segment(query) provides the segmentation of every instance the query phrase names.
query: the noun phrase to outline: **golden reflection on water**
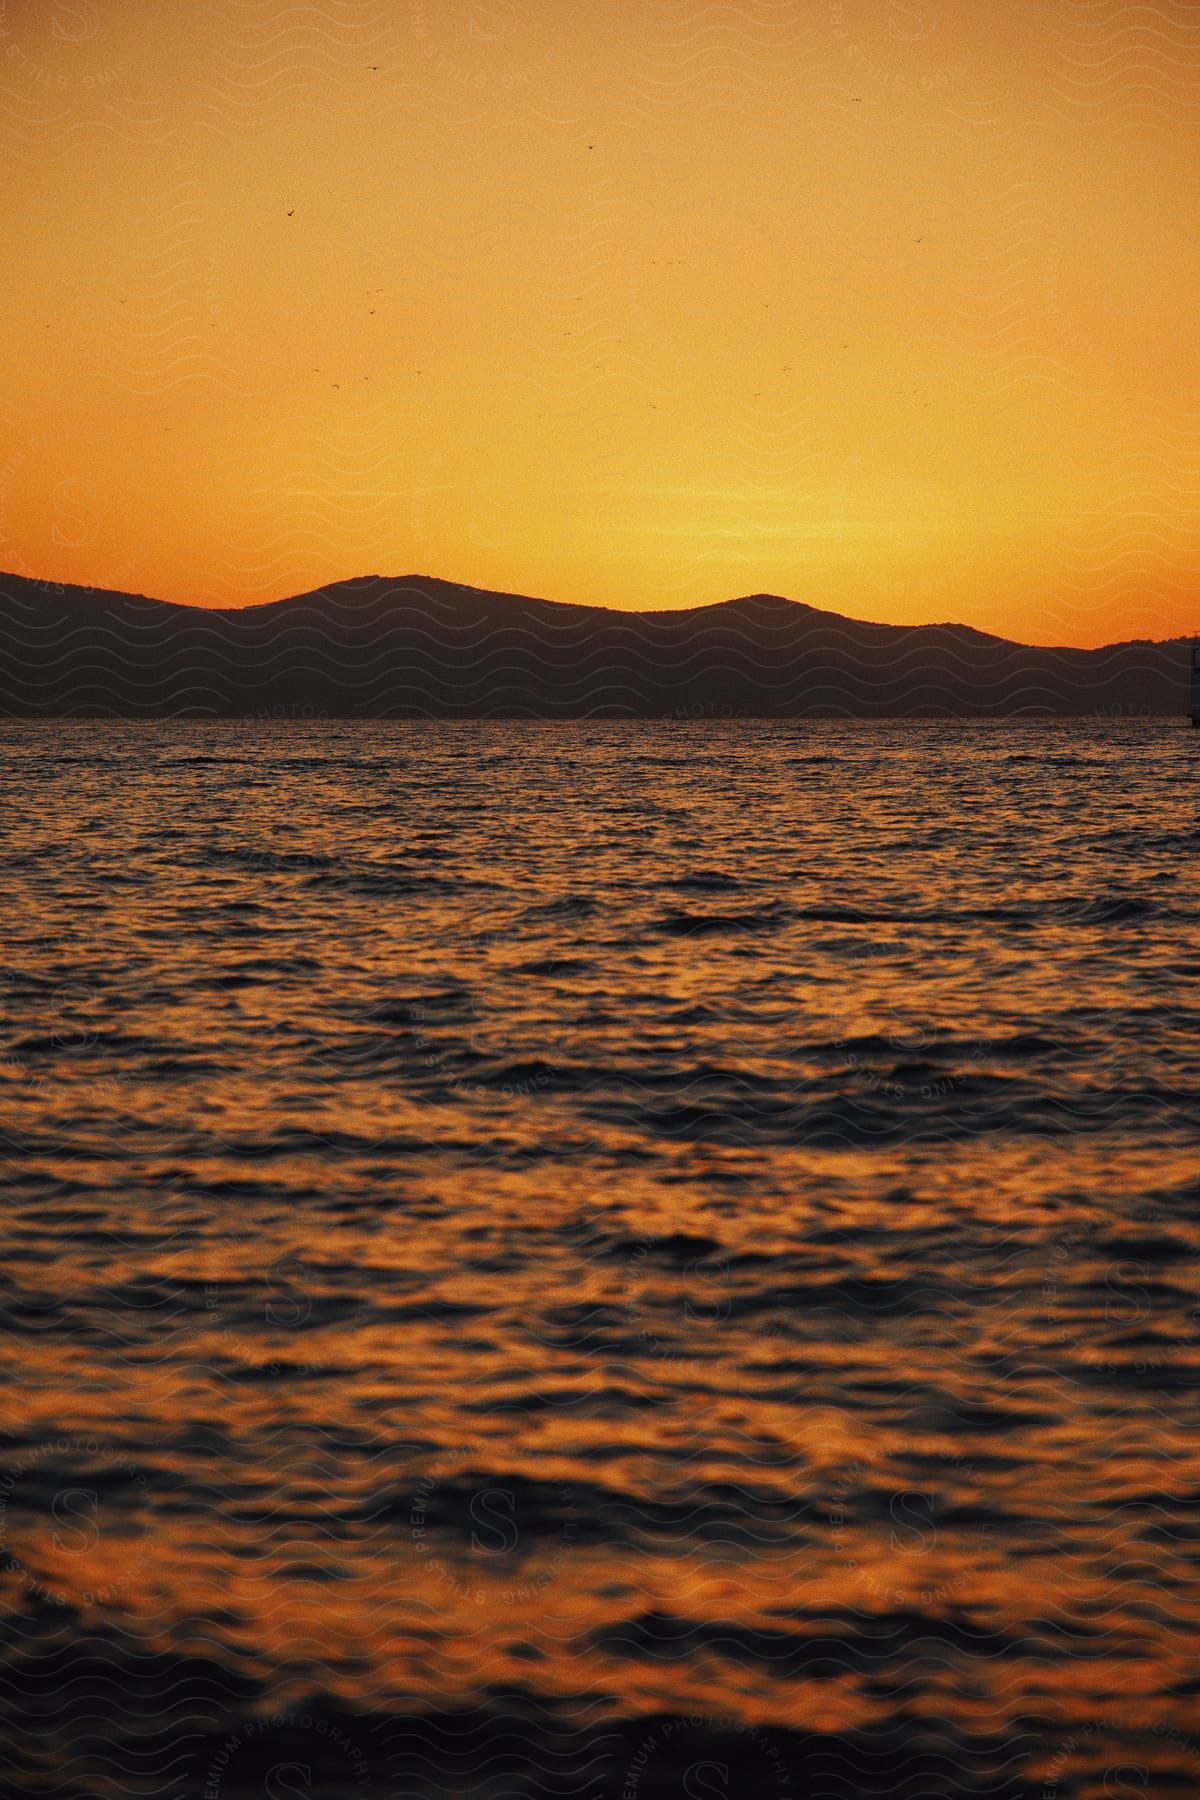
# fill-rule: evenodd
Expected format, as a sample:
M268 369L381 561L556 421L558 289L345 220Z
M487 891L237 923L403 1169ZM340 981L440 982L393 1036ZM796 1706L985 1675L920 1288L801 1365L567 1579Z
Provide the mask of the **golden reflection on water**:
M556 1704L574 1724L690 1713L770 1730L797 1762L811 1736L890 1746L893 1772L942 1731L953 1740L951 1793L987 1787L998 1744L1022 1780L1085 1796L1126 1763L1173 1793L1190 1776L1197 1472L1193 1404L1198 1355L1194 907L1178 848L1192 834L1192 768L1166 729L1055 730L1059 775L1029 773L1039 728L753 728L692 734L319 727L319 766L288 772L290 742L241 727L74 728L89 758L64 771L48 735L9 727L4 744L13 790L57 801L23 808L8 860L5 1116L9 1141L3 1595L24 1632L49 1609L82 1648L118 1630L161 1658L200 1657L259 1686L228 1702L228 1720L323 1694L366 1721ZM125 1774L145 1700L131 1686L114 1724ZM655 780L625 800L625 764L653 756ZM515 759L498 818L487 760ZM97 1794L117 1779L87 1764Z

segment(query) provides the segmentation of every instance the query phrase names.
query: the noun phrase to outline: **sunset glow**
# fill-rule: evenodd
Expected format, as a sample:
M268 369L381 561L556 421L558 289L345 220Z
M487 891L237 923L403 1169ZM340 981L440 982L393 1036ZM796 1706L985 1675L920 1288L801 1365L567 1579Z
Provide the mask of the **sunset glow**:
M1200 9L1181 0L0 0L0 329L0 1192L6 1224L0 1338L0 1725L16 1800L1072 1800L1200 1793L1197 1385L1200 1374L1200 1011L1195 998L1200 707Z
M769 591L881 622L958 620L1030 642L1087 644L1192 631L1200 621L1200 406L1197 401L1197 25L1181 5L1119 13L1070 0L967 4L678 5L334 0L318 5L109 3L0 6L0 115L7 174L0 201L7 256L0 389L0 569L208 604L261 602L354 574L424 572L483 586L642 610Z

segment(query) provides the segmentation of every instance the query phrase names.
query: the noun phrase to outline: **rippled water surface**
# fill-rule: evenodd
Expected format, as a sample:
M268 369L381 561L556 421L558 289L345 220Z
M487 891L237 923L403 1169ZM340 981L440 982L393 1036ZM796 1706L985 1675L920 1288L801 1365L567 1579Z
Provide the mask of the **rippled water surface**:
M1174 723L404 725L280 721L213 724L11 723L3 727L4 1446L0 1455L0 1581L11 1792L88 1796L575 1796L1092 1796L1200 1792L1196 1418L1200 1182L1197 741Z

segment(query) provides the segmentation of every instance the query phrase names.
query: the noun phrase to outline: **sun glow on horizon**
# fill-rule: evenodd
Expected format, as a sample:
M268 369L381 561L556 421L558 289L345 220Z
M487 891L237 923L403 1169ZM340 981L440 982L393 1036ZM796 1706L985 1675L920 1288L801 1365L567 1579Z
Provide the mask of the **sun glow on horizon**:
M1030 643L1094 643L1193 630L1200 565L1200 360L1192 320L1200 269L1195 181L1200 46L1174 18L1125 22L1063 0L998 8L837 0L795 10L754 0L731 16L633 3L578 12L563 0L479 0L368 13L352 0L297 13L214 0L175 12L144 0L0 9L0 67L12 168L0 215L19 251L5 273L0 472L0 568L210 605L261 602L382 567L421 570L478 586L645 610L765 591L890 624L950 618Z

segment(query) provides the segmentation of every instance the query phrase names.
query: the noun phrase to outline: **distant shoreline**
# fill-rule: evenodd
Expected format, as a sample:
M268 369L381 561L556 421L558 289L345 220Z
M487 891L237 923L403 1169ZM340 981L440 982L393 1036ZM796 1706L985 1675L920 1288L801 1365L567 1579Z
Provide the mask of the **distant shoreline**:
M241 609L214 609L0 575L0 715L12 717L353 718L565 720L912 719L1187 718L1187 639L1125 642L1091 650L1021 645L959 624L896 626L864 622L772 595L754 595L697 608L638 613L497 593L425 577L357 578L285 600Z

